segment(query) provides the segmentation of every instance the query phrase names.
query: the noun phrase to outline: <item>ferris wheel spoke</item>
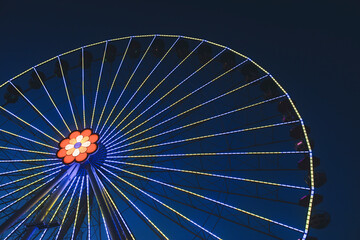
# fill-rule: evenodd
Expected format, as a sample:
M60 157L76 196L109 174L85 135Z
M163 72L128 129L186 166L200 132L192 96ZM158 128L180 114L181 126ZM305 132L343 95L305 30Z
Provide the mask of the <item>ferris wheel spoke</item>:
M165 58L175 45L179 38L178 38L168 50L151 71L136 90L124 106L115 118L110 125L111 126L114 124L121 114L132 100L149 78L152 74L157 68L160 64ZM133 108L129 114L123 118L119 124L120 125L136 108ZM149 47L150 47L152 43L151 43ZM97 131L97 128L96 129Z
M74 239L75 229L81 227L79 226L81 225L77 226L78 214L79 216L80 203L83 190L84 181L84 177L82 177L80 189L79 194L77 205L75 217L73 229L71 239L72 240Z
M160 133L153 136L159 136L167 133L171 131L175 131L193 126L212 120L242 111L258 106L264 104L277 100L284 97L286 95L282 95L284 96L281 96L266 100L252 104L236 109L210 117L191 123L182 126L171 130ZM190 109L179 114L169 118L148 128L129 137L125 140L120 141L118 144L123 143L121 142L127 141L144 133L155 128L164 124L180 116L180 114L182 115L189 112ZM127 135L132 131L136 129L135 128L131 130L123 134L123 135L109 143L107 144L113 147L117 145L117 143L113 144L114 142ZM198 106L202 106L201 103L200 105L196 105Z
M206 172L202 172L191 170L180 169L174 168L163 167L151 165L147 165L134 163L130 162L123 162L119 161L105 160L105 162L125 165L134 166L145 168L157 169L162 170L174 172L179 172L183 173L199 175L218 178L228 179L238 181L250 182L252 183L268 185L279 187L282 187L295 189L306 190L310 190L310 188L285 184L270 182L251 179L238 177L222 175L220 174L215 174ZM127 171L125 170L121 170L125 172Z
M116 80L118 76L120 70L124 61L126 55L128 51L132 38L131 36L127 44L127 46L121 60L114 78L112 82L111 86L107 95L103 108L100 116L96 127L95 132L97 132L99 125L101 121L107 105L114 86ZM105 122L104 125L106 125L106 124L109 119L109 117L108 117ZM113 108L113 109L110 114L112 114L113 111L116 105L116 103ZM85 124L84 125L85 127Z
M146 146L123 150L114 152L114 151L127 146L131 145L151 139L165 134L171 132L175 131L174 129L155 135L133 142L130 143L122 146L116 147L114 147L115 143L109 150L109 155L122 153L124 152L128 152L157 147L168 145L181 143L193 141L197 141L209 138L223 136L240 133L247 132L264 129L269 128L277 127L287 125L293 124L299 122L299 120L288 122L282 123L278 123L249 128L240 129L236 130L229 131L217 133L206 135L199 136L185 139L177 140L169 142L165 142L152 145L148 145ZM176 128L176 130L183 129L184 127L183 125L182 127Z
M146 77L138 88L130 98L117 115L111 123L110 126L112 126L116 121L127 106L131 101L136 94L141 88L145 82L146 82L148 78L159 64L161 62L159 62L155 68L153 70L148 77ZM139 63L140 64L146 55L150 48L152 44L156 37L155 35L152 40L146 50ZM133 74L134 74L139 65L138 65ZM130 78L134 77L133 76L132 74ZM106 130L105 133L103 134L106 134Z
M111 238L115 239L119 237L121 238L128 239L133 238L133 236L125 221L121 215L112 199L108 194L106 189L98 175L94 166L90 165L86 165L86 170L88 174L90 182L100 210L104 217L105 225L108 229Z
M163 238L168 239L169 239L152 221L132 202L117 186L109 179L109 177L108 179L102 171L98 170L101 175L111 184L111 186L119 192L123 198L125 198L137 212L141 214L142 217L148 221L153 228L156 229L156 230Z
M105 194L105 195L107 199L110 203L111 208L115 208L111 210L113 210L116 209L114 210L118 213L118 217L119 216L121 220L124 224L127 230L130 234L130 236L133 240L135 239L128 226L120 213L114 201L103 184L101 183L102 186L104 190Z
M52 166L61 165L61 163L53 163L51 164L43 165L27 168L25 168L17 170L8 171L4 172L0 172L0 176L3 175L7 175L15 173L21 173L19 172L29 171L33 170L47 167Z
M83 120L83 124L84 130L86 127L86 118L85 101L85 76L84 55L84 47L81 47L81 57L82 79L81 85L82 91L82 110ZM71 132L70 129L69 132Z
M55 172L51 173L51 175L54 174L58 173L62 170L58 170L57 169L62 168L63 168L62 166L58 166L58 167L53 168L37 173L24 177L19 179L4 183L0 184L0 188L6 186L10 185L14 183L20 182L30 178L35 177L39 175L44 174L50 171L54 171ZM57 170L56 172L55 170Z
M163 216L168 219L182 228L186 231L190 233L195 236L197 236L197 234L193 231L184 226L180 221L180 218L173 218L170 216L164 213L164 211L160 211L159 208L154 205L150 204L144 200L145 199L140 198L124 188L123 191L134 197L136 200L141 202L146 205L150 208L152 209ZM178 202L180 202L179 201L175 199L171 199L167 197L151 191L149 190L148 189L148 193L152 193L162 197L166 198L171 201ZM202 231L202 229L199 230Z
M63 218L59 227L59 229L55 238L56 239L58 239L60 233L62 229L63 225L65 221L71 204L75 194L80 178L81 177L77 177L77 180L73 191L68 204L65 212Z
M44 155L56 155L55 153L47 152L38 151L34 150L27 149L17 148L8 147L4 146L0 146L0 149L7 150L18 151L23 152L34 153Z
M0 149L7 150L16 151L23 152L34 153L44 155L56 155L55 153L47 152L37 151L28 149L18 148L14 148L10 147L0 146Z
M157 180L135 173L107 164L103 164L114 169L116 169L120 171L125 172L134 176L148 180L153 182L182 192L202 199L209 201L214 203L237 211L263 220L284 227L301 233L305 232L301 230L296 228L273 220L253 213L225 203L216 200L211 198L179 187Z
M91 224L90 207L89 190L89 177L90 176L86 175L86 193L87 209L87 232L88 240L91 240Z
M53 177L44 183L35 188L22 196L9 204L6 206L0 209L0 213L2 212L16 203L19 202L36 191L37 190L39 189L54 179L54 177Z
M279 123L268 125L262 125L257 127L247 128L225 132L208 135L203 136L198 138L200 139L210 137L222 136L224 135L238 133L242 132L251 131L268 128L284 125L288 125L293 124L299 122L299 120L295 120L297 121L293 121L284 123ZM117 145L121 144L124 140L119 143L117 143L113 144L109 150L109 152L111 152L117 149L119 149L132 145L145 141L173 132L189 127L193 125L193 123L191 123L180 127L165 131L158 134L153 135L139 140L122 145L118 147L114 147Z
M141 85L136 91L132 97L139 91L141 87L147 80L152 74L156 69L169 53L173 48L180 38L179 36L170 47L164 55L153 69L150 73L145 79ZM122 121L125 121L128 117L129 116L133 113L142 102L145 101L148 96L164 81L167 77L166 77L152 90L128 113L123 119ZM98 125L100 123L100 119L99 121ZM101 130L102 131L103 127ZM169 73L168 75L170 75Z
M120 99L123 95L128 86L128 85L134 76L137 70L141 64L156 37L156 34L152 39L151 43L149 45L139 61L137 65L129 78L126 84L118 98L111 111L108 117L99 133L100 135L102 131L104 126L105 126L107 122L111 116ZM106 130L104 134L108 131Z
M24 140L32 142L46 147L54 149L59 149L55 147L41 142L37 141L34 140L23 136L6 130L2 129L0 129L0 132L2 132L15 137L17 138L24 139Z
M109 233L108 227L106 223L105 218L102 212L101 213L103 223L106 233L106 235L108 240L111 240Z
M219 56L226 50L224 49L221 51L208 61L199 68L192 73L182 81L161 97L146 109L136 117L129 123L119 131L116 133L111 137L108 139L110 140L120 132L121 132L130 124L145 113L159 102L169 95L170 94L185 82L197 73ZM192 92L181 99L177 101L161 111L154 115L148 120L150 120L155 117L162 113L188 97L200 90L211 83L227 73L227 72L210 81L205 84ZM114 131L118 128L119 128L123 121L121 121L117 126L113 128L113 130L108 134L109 135L104 137L104 141L106 142L107 137ZM237 66L237 67L241 65L242 63Z
M129 182L113 173L109 170L101 166L100 168L101 168L123 182L135 189L139 191L143 194L155 201L163 206L176 214L180 217L186 220L197 227L209 234L215 238L220 240L221 238L216 235L210 231L206 229L189 218L182 214L180 212L169 206L153 196Z
M110 156L106 157L109 158L113 159L128 158L150 158L169 157L187 157L208 156L221 156L242 155L269 155L290 154L307 154L310 152L308 151L280 151L272 152L266 151L268 152L262 151L264 152L213 152L185 153L164 154L157 154L137 155L128 155Z
M139 105L154 91L172 74L178 67L182 65L182 63L186 61L198 48L203 42L202 40L185 58L170 71L165 78L163 78L161 82L155 86L155 87L138 105ZM102 135L106 136L107 131L111 129L109 128L113 127L110 125ZM155 104L159 101L161 100L158 100ZM183 82L186 81L185 79ZM134 107L137 108L138 106ZM195 74L195 73L196 72L192 73ZM100 133L102 132L101 130ZM145 111L147 111L146 109ZM116 129L115 127L114 129ZM110 135L109 133L108 135ZM105 141L105 138L104 139Z
M114 125L116 121L127 106L139 91L149 78L152 74L173 48L179 39L178 37L177 39L167 51L164 55L158 62L155 66L147 76L142 82L141 84L127 102L122 109L111 123L110 126ZM128 113L127 116L124 117L118 125L120 125L134 110L135 112L136 107L142 103L145 99L142 99L139 104ZM150 46L152 44L151 42ZM106 132L105 130L105 132L104 135Z
M175 102L169 105L169 106L158 112L149 118L148 118L140 124L136 126L122 136L138 128L164 112L186 99L207 86L212 83L219 79L248 61L249 60L245 60L231 69L221 74L203 85L188 94ZM111 137L107 140L104 138L105 143L109 142L114 137L125 129L139 117L158 102L160 101L178 87L182 83L186 80L193 75L191 75L182 82L177 85L153 104L141 113ZM219 96L216 98L212 99L205 103L204 104L214 101L221 97L225 96L224 94ZM211 59L208 63L214 59L221 54L224 50L223 50ZM238 90L251 84L249 83L242 86L237 89ZM183 112L182 115L186 113L187 112ZM115 130L117 128L120 126L116 126ZM200 104L197 108L200 107L201 106ZM230 94L229 92L225 95ZM195 108L191 110L197 109Z
M274 235L269 232L271 231L267 232L264 231L251 226L240 222L234 219L224 216L219 212L217 213L214 211L207 210L203 208L195 206L195 205L187 203L183 201L182 201L178 198L174 197L170 197L164 194L161 194L158 192L147 190L148 192L156 195L166 199L173 202L179 203L183 205L198 211L204 213L208 214L209 216L213 216L226 221L249 229L266 235L275 239L283 240L280 238ZM153 207L149 205L145 202L145 201L139 198L137 199L139 200L146 204L150 207ZM173 219L169 219L173 221L176 223ZM163 213L159 211L159 213L163 214ZM159 210L153 209L157 211ZM195 233L192 234L196 235Z
M117 70L116 74L114 78L108 94L106 102L104 106L105 107L106 105L112 90L115 82L119 73L120 69L121 68L127 53L131 42L132 41L132 37L130 37L130 38L125 51L123 55L122 59ZM119 101L125 89L129 83L129 80L120 94L112 108L99 133L100 135L102 131L102 130L109 120L113 112L118 104Z
M181 61L157 84L136 106L133 109L125 118L126 118L142 104L142 102L143 102L157 89L170 75L184 62L194 53L203 42L204 41L202 41ZM100 132L101 133L103 129L106 124L107 123L105 123ZM180 37L179 36L173 45L178 41Z
M21 143L19 142L19 138L15 138L10 141L5 139L0 139L0 142L3 143L9 148L16 148L23 149L23 147L24 143ZM17 157L22 159L27 158L26 154L23 154L26 152L23 152L19 151L18 154L21 155ZM6 158L10 158L12 156L9 154L7 154L11 152L2 151ZM30 146L30 148L32 147L34 146Z
M31 212L12 230L4 239L5 240L9 238L16 230L24 224L26 220L34 214L43 204L50 196L51 195L47 195Z
M127 102L116 116L112 122L111 121L110 125L111 127L114 123L119 117L124 110L134 97L135 95L145 83L149 76L146 78L145 79L134 93ZM145 57L156 37L155 35L152 40L146 50L144 54L139 62L138 66L136 67L134 72L133 73L130 77L130 80L133 77L136 70L142 61ZM104 134L106 134L107 131L106 130ZM152 74L152 73L153 72L149 73Z
M43 158L41 159L2 159L1 158L0 163L7 163L20 162L24 163L29 162L33 162L50 161L57 161L60 159L56 158Z
M71 131L68 125L63 116L59 110L53 99L50 94L37 70L34 66L33 69L37 76L42 86L51 102L56 110L58 114L62 120L64 124L68 130L70 133Z
M90 128L92 128L94 119L94 117L96 109L96 104L98 96L100 84L103 70L104 63L107 49L108 43L108 41L106 41L105 48L103 54L102 61L100 69L99 76L97 84L97 88L96 89L94 102L92 114L91 119Z
M66 93L68 102L71 112L76 129L78 129L78 126L76 118L74 112L72 103L70 97L68 88L65 77L63 70L63 67L59 56L57 56L58 61L62 77L64 86Z
M50 174L46 176L36 180L28 184L16 189L13 191L3 195L4 196L0 196L0 200L13 194L27 188L32 186L41 181L52 176L53 175L57 173L57 172Z
M37 108L36 107L16 86L11 82L10 83L15 90L23 97L26 101L35 111L38 115L42 117L42 119L46 121L60 136L65 138L65 136L55 127L51 121L47 119L45 115Z
M2 106L0 106L0 109L4 111L18 120L22 122L28 126L34 129L45 136L49 138L57 143L59 143L57 142L59 141L45 133L36 127L27 122L15 114L10 111L6 109Z
M118 140L124 136L129 134L131 132L137 128L135 128L125 133L121 136L109 143L114 145L111 146L115 146L122 143L122 142L127 141L139 135L159 126L176 118L178 118L183 115L195 110L208 104L216 100L245 87L252 83L254 83L260 80L265 77L262 77L257 79L250 83L241 86L235 89L224 94L218 96L189 109L186 110L180 113L161 122L156 124L150 128L146 129L139 133L133 135L124 140L120 141L117 143L113 144L114 142ZM150 139L154 137L160 136L168 133L186 128L203 122L202 120L196 122L185 125L171 130L166 131L148 138L141 139L135 142L144 141L144 139ZM240 111L256 106L260 105L269 101L277 100L278 98L277 96L276 98L261 102L258 103L260 104L254 104L241 108L234 112ZM211 118L206 118L205 121L217 118L217 114ZM285 96L280 96L280 98L286 96L284 95ZM234 113L231 110L230 113ZM219 116L224 116L220 114Z
M49 223L51 223L54 219L62 205L67 196L73 185L76 181L76 178L74 178L71 182L64 195L62 199L59 204L58 204L56 209L52 215L51 219L50 219ZM40 240L44 237L48 229L45 229L42 233L42 234L39 239Z

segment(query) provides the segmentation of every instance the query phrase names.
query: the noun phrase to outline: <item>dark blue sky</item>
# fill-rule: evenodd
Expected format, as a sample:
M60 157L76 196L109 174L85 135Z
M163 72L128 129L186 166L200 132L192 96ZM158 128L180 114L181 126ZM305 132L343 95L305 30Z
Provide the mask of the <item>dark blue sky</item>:
M321 239L355 239L360 233L358 226L360 211L358 205L360 201L358 173L360 166L357 155L359 130L358 118L360 69L359 52L359 4L346 1L269 1L246 3L239 1L184 1L175 3L156 1L75 1L58 1L54 3L47 1L24 1L20 2L2 0L0 4L0 82L5 81L26 69L55 55L80 46L94 42L122 36L151 33L161 33L178 34L203 38L228 46L250 57L270 72L280 82L293 98L306 123L311 127L311 135L315 142L315 154L321 158L320 170L326 171L328 175L328 183L318 191L325 195L324 202L317 208L329 211L332 216L332 222L326 230L312 232Z

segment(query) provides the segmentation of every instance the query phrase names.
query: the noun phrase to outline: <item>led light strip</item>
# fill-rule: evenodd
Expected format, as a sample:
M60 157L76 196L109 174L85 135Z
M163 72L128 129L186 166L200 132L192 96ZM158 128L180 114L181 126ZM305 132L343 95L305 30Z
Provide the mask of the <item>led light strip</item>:
M200 175L228 179L240 181L250 182L260 184L270 185L280 187L292 188L296 189L305 190L310 190L310 188L285 184L276 183L263 181L244 178L238 177L229 176L204 172L201 172L192 170L188 170L172 168L163 167L151 165L138 164L129 162L114 161L110 160L105 160L105 162L119 164L134 166L146 168L150 168L163 170L170 171L186 173Z
M126 55L128 51L132 38L129 39L129 40L126 48L120 63L118 67L117 71L113 80L111 86L107 95L107 97L104 105L96 127L95 132L97 132L99 124L100 124L102 118L106 107L108 103L109 98L113 89L115 82L118 76L120 70L124 61ZM107 121L109 120L110 116L114 110L114 109L117 104L115 104L108 117L103 125L106 125Z
M71 196L67 207L63 217L58 231L55 239L57 240L58 238L63 225L66 219L67 215L69 209L71 204L74 197L75 192L77 188L80 178L81 177L77 177L76 185L75 186Z
M128 152L157 147L168 145L181 143L185 142L201 140L209 138L227 135L251 131L268 128L285 125L298 122L299 121L295 121L291 122L287 122L283 123L273 124L262 126L244 129L235 130L231 131L206 135L184 139L174 141L159 143L160 144L149 145L142 147L140 147L113 152L116 150L122 147L123 146L113 148L113 147L109 149L109 151L108 155L117 154L125 152ZM130 145L134 143L132 143L127 144ZM140 140L138 141L142 141L144 140Z
M258 151L260 152L221 152L195 153L189 153L169 154L158 154L138 155L127 155L111 156L107 156L107 158L115 159L120 158L144 158L165 157L185 157L206 156L221 156L242 155L265 155L286 154L306 154L310 152L308 151L286 151L262 152Z
M18 151L25 152L34 153L46 155L56 155L55 153L45 152L33 150L26 149L14 148L10 147L0 146L0 149L9 150Z
M40 145L54 149L58 149L58 148L44 143L36 141L26 137L22 136L18 134L7 131L3 129L0 129L0 131L13 136L16 137L32 142Z
M61 61L59 56L57 56L58 61L61 72L64 85L64 86L66 93L69 105L72 115L75 125L76 129L78 129L78 127L74 112L70 98L68 89L63 70Z
M34 129L45 136L49 138L57 143L59 143L57 142L59 141L54 138L50 136L34 126L27 122L10 111L6 109L2 106L0 106L0 109L4 111L12 116L25 124L30 127Z
M11 81L10 83L15 90L32 106L35 110L47 123L51 125L52 128L58 132L61 136L65 138L65 136L54 126L52 122L45 117L46 116L42 114L38 108L36 108L36 106L21 92Z
M101 175L119 192L136 210L154 227L165 239L170 239L152 222L133 202L120 190L120 189L116 187L116 186L110 179L106 177L102 171L98 170Z
M45 201L51 196L49 195L48 195L33 209L34 210L30 212L16 227L4 238L4 240L8 239L20 226L33 214L39 209L37 208L40 208Z
M142 62L145 57L147 53L150 48L151 44L152 44L156 37L156 35L155 35L152 40L150 44L146 50L142 57L135 68L128 80L124 88L118 98L118 99L114 105L112 110L107 119L107 120L103 126L104 127L111 115L118 102L123 95L123 94L127 88L128 85L132 79L136 72L138 68ZM105 134L106 133L108 129L106 130L104 134L101 134L103 127L100 131L100 136Z
M171 207L164 203L159 200L141 189L132 184L131 183L116 175L107 169L101 166L101 168L109 173L115 177L129 185L135 189L139 191L150 198L157 202L166 208L177 214L179 216L183 218L199 228L204 231L211 235L215 238L220 240L222 238L220 238L216 235L203 227L187 217Z
M58 205L49 222L51 223L55 217L57 213L62 205L72 186L76 179L73 179L70 184L70 185L65 193L65 194L62 199ZM45 229L39 239L40 240L44 237L48 229Z
M138 116L138 117L142 115L170 94L185 82L201 70L207 65L219 56L226 50L224 49L221 51L207 62L191 74L169 91L160 98L150 106L141 113ZM149 121L153 118L177 104L198 91L204 87L216 80L213 79L199 88L190 93L181 99L172 104L145 121L145 123ZM104 138L104 142L109 135L110 136L115 129L119 128L121 124L124 121L122 121L105 137ZM118 134L125 129L126 126L110 137L108 141L110 140ZM136 121L137 117L132 120L132 121ZM111 127L112 125L108 126ZM217 77L220 78L220 76Z
M108 41L106 41L105 47L102 60L99 76L96 90L95 95L94 103L93 108L91 120L90 127L91 129L93 125L93 123L96 107L96 104L99 90L101 78L103 70L103 67L105 59L108 43Z
M38 72L34 66L33 69L35 72L44 89L46 93L53 105L63 122L66 127L67 128L70 133L71 131L69 127L59 110L53 99L48 91L39 74L38 73Z
M186 61L198 48L203 42L202 40L185 58L170 71L165 78L163 78L161 82L155 86L155 88L142 100L144 100L158 87L175 71L178 67L182 65L182 63ZM105 132L104 134L109 130L111 126L109 126ZM134 118L134 121L139 117L141 116L136 116L138 117ZM144 112L139 115L141 115L146 112ZM136 108L138 107L137 105Z
M157 180L129 171L110 165L105 163L104 165L120 171L125 172L134 176L157 183L161 185L166 186L191 195L204 199L209 201L229 208L257 218L261 219L265 221L270 222L283 227L302 233L303 233L303 231L294 227L269 219L253 213L225 203L216 200L196 193L179 187L174 186L170 184Z

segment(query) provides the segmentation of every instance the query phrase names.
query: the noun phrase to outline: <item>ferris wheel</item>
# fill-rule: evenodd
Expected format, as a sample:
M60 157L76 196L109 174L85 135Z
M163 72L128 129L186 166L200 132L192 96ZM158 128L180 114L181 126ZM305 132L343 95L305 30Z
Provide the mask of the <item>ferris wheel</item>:
M317 239L308 235L309 228L323 228L330 222L327 212L316 212L313 207L321 202L323 197L314 191L326 182L326 174L314 171L320 161L312 152L313 143L309 136L310 128L306 126L288 93L281 86L274 77L251 59L227 47L202 39L173 35L154 34L117 38L88 45L56 56L29 69L0 85L0 95L4 97L0 102L0 239Z

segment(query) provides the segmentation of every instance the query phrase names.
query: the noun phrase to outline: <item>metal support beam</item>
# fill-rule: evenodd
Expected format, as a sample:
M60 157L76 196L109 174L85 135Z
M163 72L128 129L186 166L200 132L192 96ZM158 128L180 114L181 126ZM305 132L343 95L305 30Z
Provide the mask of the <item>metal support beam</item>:
M77 164L73 164L70 168L62 170L55 178L38 191L36 195L28 201L20 208L13 213L0 227L0 234L4 233L7 229L11 226L22 216L27 212L36 204L55 187L66 177L70 175L73 171L76 165Z
M128 240L132 239L131 234L126 227L126 225L118 215L115 210L113 212L113 207L107 198L103 189L103 184L102 186L101 181L98 176L95 169L89 164L85 167L89 175L90 182L100 209L104 217L106 225L108 229L112 240Z
M22 240L26 240L30 239L34 232L38 229L38 225L42 224L43 221L49 212L60 196L66 188L75 177L79 169L80 165L76 163L71 166L67 172L66 176L63 179L59 184L59 186L51 195L49 199L44 206L33 222L32 226L27 228L25 233L22 238Z
M63 225L58 235L58 238L56 239L60 240L64 239L67 233L71 227L74 223L76 215L76 208L72 208L69 212L67 218L63 224ZM80 202L79 217L78 217L79 219L82 215L86 215L87 211L86 200L86 198L82 198ZM76 224L76 229L80 230L81 225L83 221L83 219ZM84 188L82 194L86 194L86 188ZM76 239L75 234L74 235L74 239Z
M81 206L78 219L78 225L77 223L74 235L74 239L77 239L77 236L80 232L81 226L85 219L87 214L87 207L86 198L83 199L86 200L82 203L80 203ZM89 201L89 205L92 206L94 194L91 192L90 191ZM86 195L86 188L85 190L84 189Z

